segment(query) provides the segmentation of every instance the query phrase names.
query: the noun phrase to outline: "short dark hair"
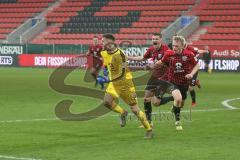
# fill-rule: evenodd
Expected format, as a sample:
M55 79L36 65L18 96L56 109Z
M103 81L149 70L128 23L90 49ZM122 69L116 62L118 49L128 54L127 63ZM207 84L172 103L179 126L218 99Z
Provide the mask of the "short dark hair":
M162 34L160 33L153 33L153 36L160 36L158 37L162 38Z
M115 37L111 34L105 34L101 37L112 40L113 41L115 41Z

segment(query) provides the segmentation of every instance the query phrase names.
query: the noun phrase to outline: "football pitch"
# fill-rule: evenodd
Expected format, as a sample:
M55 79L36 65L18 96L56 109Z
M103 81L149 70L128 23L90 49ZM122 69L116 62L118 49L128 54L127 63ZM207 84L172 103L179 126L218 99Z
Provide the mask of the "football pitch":
M240 154L239 150L240 142L240 98L240 79L240 73L216 73L208 74L200 72L199 78L202 85L201 89L196 88L197 98L197 106L192 109L192 120L190 120L189 108L190 104L190 97L189 95L184 109L182 121L184 130L180 133L175 130L174 122L170 113L171 102L158 108L153 108L155 115L153 116L155 137L150 140L143 139L145 131L139 128L139 123L133 115L128 119L127 126L123 128L119 127L118 116L111 112L101 117L97 117L88 121L63 121L56 118L55 111L56 104L62 100L68 99L73 100L71 111L73 113L82 113L92 109L100 104L101 100L98 98L59 93L53 90L49 85L49 78L54 69L12 68L0 68L1 77L0 102L0 160L7 160L11 159L20 160L239 160ZM64 83L79 86L79 85L98 90L101 88L95 88L93 82L89 83L83 80L84 74L84 70L75 70L66 79ZM141 96L138 100L140 107L143 108L143 100ZM129 107L120 101L120 105L130 111ZM135 72L134 77L144 74L144 72ZM142 90L145 86L138 86L137 89Z

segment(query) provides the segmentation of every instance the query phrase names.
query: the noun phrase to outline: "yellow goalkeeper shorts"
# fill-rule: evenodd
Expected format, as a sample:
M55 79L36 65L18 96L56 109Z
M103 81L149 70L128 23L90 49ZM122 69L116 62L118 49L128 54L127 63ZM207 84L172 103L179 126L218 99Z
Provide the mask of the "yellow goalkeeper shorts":
M133 83L132 79L127 79L123 80L120 80L116 82L110 82L106 90L106 93L111 95L111 96L115 98L115 99L120 97L124 102L131 106L137 104L137 99L135 87Z

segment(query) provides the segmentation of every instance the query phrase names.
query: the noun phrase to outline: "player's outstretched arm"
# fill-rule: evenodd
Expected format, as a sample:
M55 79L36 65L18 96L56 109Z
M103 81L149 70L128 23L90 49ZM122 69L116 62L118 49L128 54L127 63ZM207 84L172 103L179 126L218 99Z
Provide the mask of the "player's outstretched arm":
M142 56L135 56L137 57L132 56L128 56L127 59L129 60L138 61L142 61L147 60Z
M199 50L197 51L201 54L204 54L210 52L207 50Z
M159 68L165 64L160 60L158 61L154 64L149 64L145 66L145 70L153 70L157 68Z
M194 67L190 74L187 74L185 77L188 79L192 79L194 74L196 74L200 67L198 63L194 66Z

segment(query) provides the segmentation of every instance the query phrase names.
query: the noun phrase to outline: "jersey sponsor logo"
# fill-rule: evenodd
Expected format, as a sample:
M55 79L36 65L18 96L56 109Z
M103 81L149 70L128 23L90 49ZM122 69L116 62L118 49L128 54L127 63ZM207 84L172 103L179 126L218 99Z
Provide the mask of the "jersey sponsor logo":
M183 67L182 63L178 62L175 64L175 69L174 73L179 73L184 72L184 69L181 67Z

